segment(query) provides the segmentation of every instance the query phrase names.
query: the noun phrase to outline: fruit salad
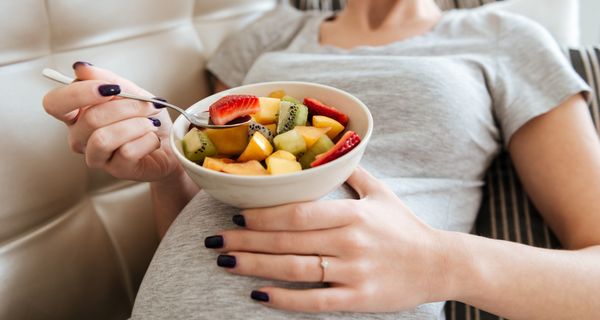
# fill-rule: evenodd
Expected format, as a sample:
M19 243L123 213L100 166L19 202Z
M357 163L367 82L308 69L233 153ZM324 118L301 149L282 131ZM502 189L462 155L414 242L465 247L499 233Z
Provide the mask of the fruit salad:
M193 126L184 137L182 143L183 151L186 158L208 169L231 174L246 175L275 175L291 173L316 167L332 161L346 154L358 145L362 139L354 132L346 129L350 120L348 116L339 110L311 97L306 97L301 101L288 95L282 90L271 92L267 98L250 95L228 95L215 102L209 107L210 119L214 124L226 124L240 117L249 115L253 118L250 123L236 127L221 129L200 129Z

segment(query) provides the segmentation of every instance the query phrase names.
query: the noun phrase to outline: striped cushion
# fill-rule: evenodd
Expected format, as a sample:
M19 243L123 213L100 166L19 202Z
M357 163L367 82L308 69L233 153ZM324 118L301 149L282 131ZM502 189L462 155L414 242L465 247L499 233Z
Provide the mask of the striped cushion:
M544 248L559 248L560 244L555 236L545 223L540 215L527 196L517 176L508 153L502 152L489 168L486 177L486 183L483 189L483 196L482 205L478 214L473 233L490 238L507 240ZM595 93L590 103L589 108L597 130L600 136L600 47L569 49L565 52L577 72L593 89ZM461 319L469 319L494 320L500 318L489 313L461 303L452 301L446 304L446 318L450 320ZM344 4L345 0L292 0L293 4L300 8L305 9L339 10ZM476 7L496 0L436 0L442 9Z

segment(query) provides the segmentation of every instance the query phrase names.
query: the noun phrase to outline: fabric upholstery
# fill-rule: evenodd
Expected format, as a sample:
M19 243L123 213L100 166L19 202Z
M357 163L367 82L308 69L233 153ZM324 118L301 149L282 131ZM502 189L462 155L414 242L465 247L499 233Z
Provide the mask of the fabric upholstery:
M117 180L99 171L86 168L83 157L68 150L65 126L44 113L41 103L43 95L57 84L41 77L41 69L51 67L71 75L71 64L78 60L88 61L115 71L174 103L186 107L208 94L203 61L226 35L237 30L274 6L277 0L186 0L164 1L157 0L103 1L77 0L9 0L0 2L0 30L0 90L2 94L0 119L2 124L0 176L0 319L124 319L128 317L139 285L158 242L155 230L147 184Z

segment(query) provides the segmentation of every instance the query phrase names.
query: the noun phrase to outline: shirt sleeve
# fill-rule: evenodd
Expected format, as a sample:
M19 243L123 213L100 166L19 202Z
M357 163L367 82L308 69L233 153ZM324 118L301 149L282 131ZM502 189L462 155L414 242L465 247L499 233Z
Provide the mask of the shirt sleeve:
M568 98L579 93L583 93L587 100L590 96L590 88L573 69L557 43L543 27L524 17L503 13L500 19L497 42L496 71L496 80L492 92L494 103L494 112L501 128L505 147L509 144L511 138L517 130L530 120L549 111L558 106Z
M287 5L279 5L278 7L269 12L247 27L227 37L215 52L209 59L206 68L210 72L225 84L230 87L238 86L242 84L247 73L261 54L271 51L283 50L292 40L294 36L302 26L306 16L301 12Z

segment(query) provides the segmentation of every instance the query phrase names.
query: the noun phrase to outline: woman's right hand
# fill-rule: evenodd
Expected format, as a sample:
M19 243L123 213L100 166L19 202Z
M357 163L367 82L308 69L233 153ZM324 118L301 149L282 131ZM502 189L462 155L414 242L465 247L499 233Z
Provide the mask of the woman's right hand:
M45 95L43 102L46 112L65 123L69 129L68 139L70 148L75 152L84 154L86 163L91 168L103 169L117 178L141 181L158 181L181 175L182 169L169 147L168 136L172 123L166 110L156 108L150 103L115 97L119 90L148 97L152 95L131 82L104 69L79 62L74 65L75 77L80 80L63 87L56 88Z

